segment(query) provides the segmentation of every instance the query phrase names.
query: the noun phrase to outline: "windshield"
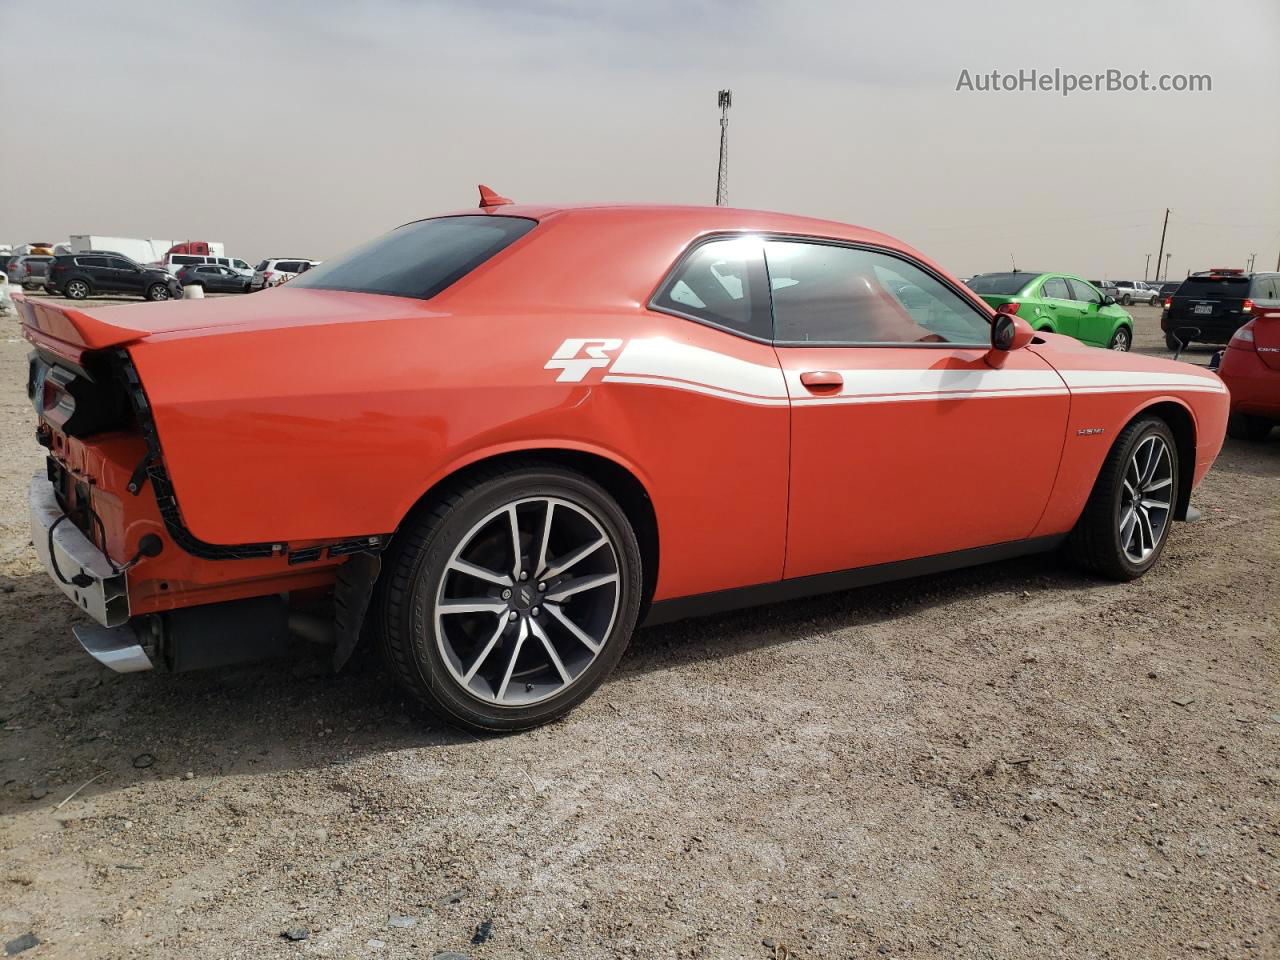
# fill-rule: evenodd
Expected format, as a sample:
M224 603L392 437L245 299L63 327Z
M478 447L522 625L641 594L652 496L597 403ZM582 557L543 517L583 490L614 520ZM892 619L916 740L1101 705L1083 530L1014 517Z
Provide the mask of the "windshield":
M427 299L439 293L532 229L537 221L522 218L481 214L438 218L407 224L349 253L315 267L291 282L291 286L358 292Z

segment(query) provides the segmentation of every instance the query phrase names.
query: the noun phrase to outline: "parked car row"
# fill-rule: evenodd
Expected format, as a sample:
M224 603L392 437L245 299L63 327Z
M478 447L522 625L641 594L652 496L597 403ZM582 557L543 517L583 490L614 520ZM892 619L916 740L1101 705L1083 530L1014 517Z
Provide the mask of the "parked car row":
M81 300L101 294L134 294L153 301L163 301L182 294L177 279L161 268L141 265L127 257L110 251L94 251L88 253L59 255L52 259L44 285L46 292L76 300Z

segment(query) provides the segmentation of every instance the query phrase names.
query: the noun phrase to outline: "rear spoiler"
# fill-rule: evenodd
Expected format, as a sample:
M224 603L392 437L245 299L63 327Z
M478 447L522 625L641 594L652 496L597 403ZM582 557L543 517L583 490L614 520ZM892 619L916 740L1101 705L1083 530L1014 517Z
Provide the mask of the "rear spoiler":
M148 332L108 322L76 308L45 303L36 303L19 294L15 294L13 299L22 318L24 336L33 342L65 354L70 346L75 354L117 346L145 337Z

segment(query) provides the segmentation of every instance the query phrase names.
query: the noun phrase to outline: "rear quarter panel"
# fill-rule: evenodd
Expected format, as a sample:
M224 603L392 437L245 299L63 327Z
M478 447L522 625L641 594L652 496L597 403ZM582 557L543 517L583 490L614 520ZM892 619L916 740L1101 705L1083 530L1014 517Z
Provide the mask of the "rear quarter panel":
M656 337L733 357L781 377L772 349L689 321L643 310L635 301L586 312L567 307L509 310L501 306L459 317L408 299L286 289L253 296L345 303L344 322L313 322L292 327L150 337L131 350L154 413L160 441L186 524L197 537L215 543L338 538L394 531L424 492L462 466L495 454L546 448L585 451L606 457L630 471L647 488L657 517L662 554L656 599L778 579L781 573L786 520L787 407L756 405L657 385L605 383L595 367L580 382L564 382L546 365L567 338L597 338L627 343Z

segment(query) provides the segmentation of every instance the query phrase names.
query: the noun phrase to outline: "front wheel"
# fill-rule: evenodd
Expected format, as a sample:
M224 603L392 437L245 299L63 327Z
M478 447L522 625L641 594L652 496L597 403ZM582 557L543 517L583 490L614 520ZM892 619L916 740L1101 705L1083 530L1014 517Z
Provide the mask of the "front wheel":
M533 464L488 473L464 483L406 524L390 546L379 587L384 653L400 684L445 720L473 730L510 731L541 725L565 714L594 691L621 658L636 624L642 592L641 560L637 539L626 517L612 497L588 478L552 465Z
M1120 326L1115 331L1109 343L1109 349L1120 352L1125 352L1129 351L1132 345L1132 335L1128 327L1124 326Z
M1084 510L1071 535L1070 551L1079 564L1103 576L1122 581L1137 579L1155 564L1167 541L1179 488L1178 452L1172 433L1165 421L1152 416L1134 421L1122 431L1108 454Z
M1269 435L1274 424L1271 420L1254 415L1236 413L1229 416L1227 427L1228 435L1235 439L1247 440L1255 442L1265 440Z
M171 298L170 291L166 285L161 283L155 283L148 288L146 294L146 299L153 301L165 301Z
M1158 302L1158 296L1152 296L1148 301L1149 306L1156 306Z

